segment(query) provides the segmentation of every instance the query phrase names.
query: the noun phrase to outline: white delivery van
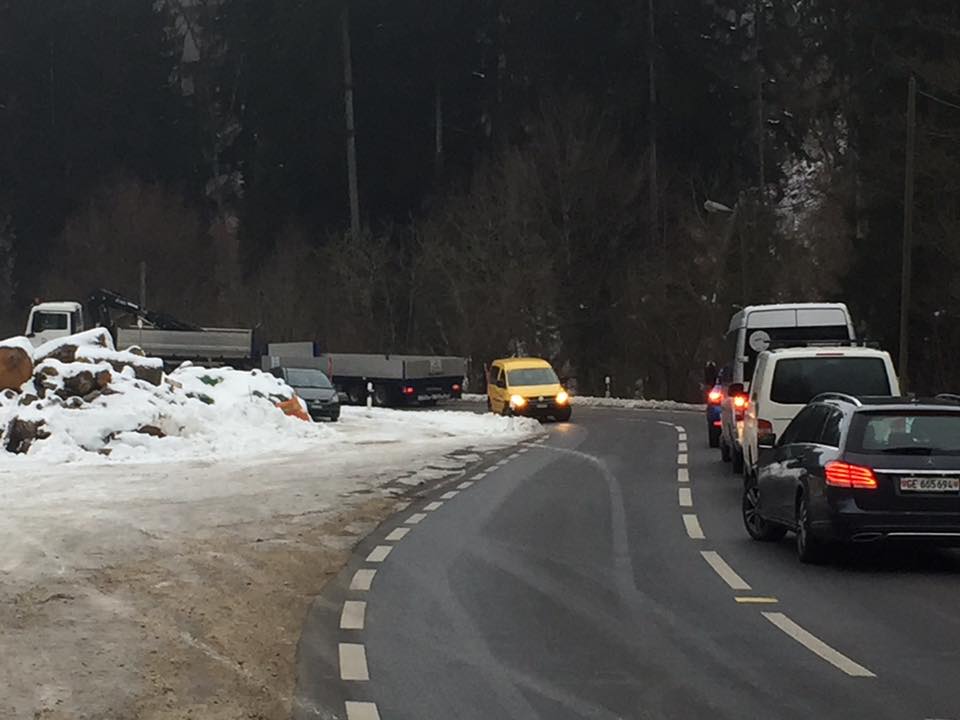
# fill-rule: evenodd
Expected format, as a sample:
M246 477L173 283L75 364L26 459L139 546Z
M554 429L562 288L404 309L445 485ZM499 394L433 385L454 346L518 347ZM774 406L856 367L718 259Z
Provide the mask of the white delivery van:
M844 303L794 303L747 306L732 316L726 336L729 350L725 377L729 378L721 410L721 434L719 442L722 459L732 461L735 474L743 470L742 433L743 400L748 390L758 355L772 347L804 346L813 344L848 343L855 340L855 331L849 311Z
M797 414L815 397L823 393L840 393L856 397L875 396L899 396L900 390L892 360L887 352L863 347L842 347L838 346L777 349L761 353L758 357L749 396L743 418L742 439L745 475L752 478L755 474L761 445L770 446L784 431Z

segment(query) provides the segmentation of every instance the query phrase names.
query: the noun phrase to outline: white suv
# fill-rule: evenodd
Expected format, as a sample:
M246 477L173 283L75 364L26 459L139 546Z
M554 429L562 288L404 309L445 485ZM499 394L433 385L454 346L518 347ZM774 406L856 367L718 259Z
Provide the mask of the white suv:
M765 351L759 355L750 387L750 397L744 414L742 439L745 477L755 476L760 446L769 446L781 435L791 421L810 400L821 393L834 392L855 396L897 396L901 393L890 355L883 351L861 347L803 347Z

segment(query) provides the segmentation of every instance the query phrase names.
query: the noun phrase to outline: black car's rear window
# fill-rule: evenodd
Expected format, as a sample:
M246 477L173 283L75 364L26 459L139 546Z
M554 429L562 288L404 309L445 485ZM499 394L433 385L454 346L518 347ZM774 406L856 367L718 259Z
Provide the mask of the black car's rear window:
M860 412L855 415L851 424L846 447L849 452L896 454L952 455L960 453L960 412Z
M330 381L324 373L318 370L308 369L287 369L287 381L293 388L304 388L331 389L332 385Z
M805 404L818 394L826 392L841 392L856 396L881 396L890 394L891 390L884 361L880 358L819 355L811 357L780 359L775 366L771 392L771 401L781 404Z

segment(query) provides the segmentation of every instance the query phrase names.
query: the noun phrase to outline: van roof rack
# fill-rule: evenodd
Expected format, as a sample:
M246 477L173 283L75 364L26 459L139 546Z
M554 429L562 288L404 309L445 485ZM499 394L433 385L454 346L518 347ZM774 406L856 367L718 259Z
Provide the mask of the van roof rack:
M948 393L940 393L935 396L935 399L955 403L960 405L960 394Z
M767 349L771 350L808 347L858 347L874 349L880 349L880 343L875 341L863 340L814 339L803 339L799 340L772 340Z
M818 402L830 400L834 400L849 403L857 407L862 407L862 402L857 398L848 394L837 392L824 392L826 393L821 393L812 398L810 402Z

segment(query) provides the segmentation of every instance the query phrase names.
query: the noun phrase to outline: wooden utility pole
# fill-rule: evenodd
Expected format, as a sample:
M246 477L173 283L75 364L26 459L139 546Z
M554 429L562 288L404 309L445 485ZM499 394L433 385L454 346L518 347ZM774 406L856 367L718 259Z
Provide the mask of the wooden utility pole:
M649 227L651 243L656 242L659 234L658 146L657 125L657 82L656 47L655 0L648 0L648 47L649 101L648 117L649 145Z
M435 173L438 178L442 175L444 163L444 124L442 87L440 78L438 74L435 84L435 146L434 150L435 168Z
M904 218L904 231L902 247L902 263L900 311L899 358L899 369L901 389L904 393L909 385L909 317L912 276L912 254L914 210L915 174L916 115L917 82L915 77L911 76L908 87L906 155L905 173Z
M354 104L354 94L350 29L349 4L346 4L341 14L341 27L344 79L344 91L346 134L346 147L349 197L351 220L351 234L354 239L358 238L360 234L360 218L356 145L356 138Z

